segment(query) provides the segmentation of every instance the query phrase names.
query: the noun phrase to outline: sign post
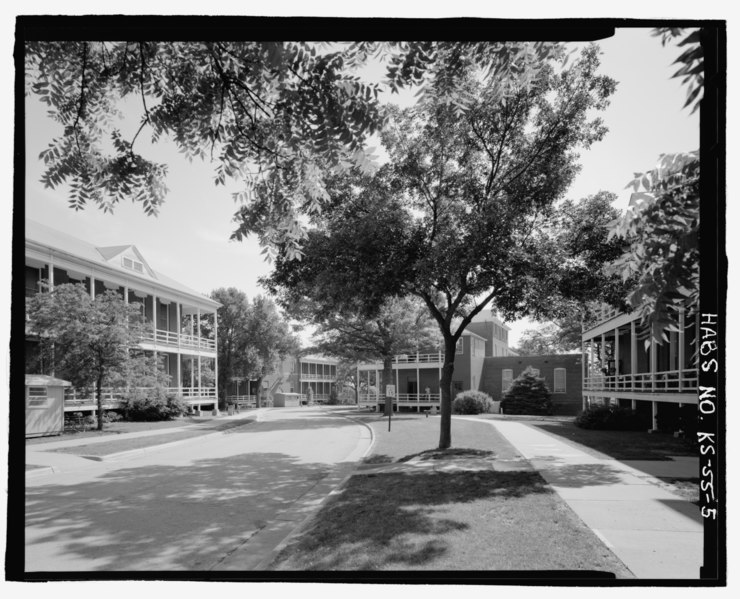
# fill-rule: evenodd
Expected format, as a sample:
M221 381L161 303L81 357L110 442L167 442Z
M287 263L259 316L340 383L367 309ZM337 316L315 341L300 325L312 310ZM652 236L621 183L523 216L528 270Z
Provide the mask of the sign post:
M386 398L391 398L391 408L388 414L388 431L391 432L391 420L393 409L393 403L392 398L395 398L395 385L386 385Z

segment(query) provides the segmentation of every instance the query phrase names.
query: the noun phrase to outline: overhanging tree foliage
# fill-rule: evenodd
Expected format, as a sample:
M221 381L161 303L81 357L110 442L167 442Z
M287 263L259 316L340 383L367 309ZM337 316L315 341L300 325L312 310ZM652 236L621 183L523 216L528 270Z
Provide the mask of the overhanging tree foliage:
M167 165L152 162L141 151L144 134L154 142L168 136L186 157L213 160L216 185L233 179L241 183L234 238L256 233L267 250L281 249L290 257L297 256L305 232L300 216L319 214L326 199L325 177L355 165L367 171L373 167L363 145L383 124L378 102L379 91L419 85L420 92L460 104L466 101L457 94L457 82L475 67L487 81L507 82L511 77L536 77L545 60L563 54L560 43L492 43L436 42L321 44L301 42L106 42L31 42L25 46L26 90L48 105L51 117L64 128L43 153L45 186L55 188L68 183L70 206L79 210L91 204L110 212L121 199L139 202L148 214L155 214L166 196ZM126 138L120 130L121 99L140 106L134 134ZM387 66L384 84L364 81L356 72L371 60Z
M26 308L31 333L37 335L43 353L49 356L56 376L68 380L76 387L91 387L95 385L98 417L98 431L103 429L103 404L102 389L109 383L123 378L130 383L130 375L140 371L142 360L146 360L144 366L151 367L151 361L129 351L137 346L143 334L143 318L139 304L127 304L117 292L107 291L92 298L83 285L75 284L56 285L51 291L36 294L27 300Z
M678 331L679 310L693 311L698 308L699 294L700 156L698 151L661 155L655 168L645 173L636 173L628 186L633 188L630 209L613 223L612 235L629 243L630 248L615 265L615 271L621 273L624 278L632 278L637 281L627 300L633 310L638 310L650 334L645 344L667 341L669 331ZM678 39L677 45L685 49L675 62L682 66L671 77L679 78L688 91L684 108L691 107L692 114L700 107L704 84L704 59L701 29L655 28L652 35L661 37L663 45Z

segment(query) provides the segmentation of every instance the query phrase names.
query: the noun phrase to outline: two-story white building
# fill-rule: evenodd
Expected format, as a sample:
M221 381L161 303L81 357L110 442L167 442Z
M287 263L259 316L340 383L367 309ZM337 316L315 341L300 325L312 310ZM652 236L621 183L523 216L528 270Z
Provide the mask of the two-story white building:
M112 290L120 294L126 302L141 303L148 328L139 345L140 349L155 356L170 379L168 391L179 396L194 409L217 410L217 310L219 303L152 269L140 251L132 244L97 247L75 237L26 219L25 246L25 295L40 293L40 281L46 281L52 287L65 283L82 283L92 296ZM90 411L95 409L93 397L70 388L66 395L65 411ZM27 373L38 345L32 337L26 337L26 350ZM115 407L116 392L110 388L105 395L110 407Z

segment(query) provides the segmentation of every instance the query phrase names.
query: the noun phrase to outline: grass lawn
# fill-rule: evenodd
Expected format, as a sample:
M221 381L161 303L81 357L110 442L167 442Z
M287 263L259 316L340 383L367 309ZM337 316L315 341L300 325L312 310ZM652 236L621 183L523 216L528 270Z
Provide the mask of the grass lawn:
M452 436L455 447L443 453L434 451L438 441L440 419L401 415L392 421L392 432L387 432L387 421L375 416L359 416L373 427L377 441L364 467L337 494L331 497L306 529L278 555L271 568L282 570L567 570L612 572L619 578L632 578L632 574L529 466L491 426L470 421L453 420ZM470 458L479 460L480 470L453 469L449 466L470 464ZM422 462L422 466L408 463Z
M90 456L104 456L126 451L159 445L176 441L198 437L209 433L226 431L252 423L253 419L242 419L220 422L216 421L183 431L174 431L157 435L113 439L108 442L100 442L77 445L70 447L55 449L56 452Z
M657 432L651 434L644 431L608 431L584 429L575 425L572 419L568 421L559 420L555 421L539 420L528 421L527 424L557 436L566 441L578 443L582 449L590 453L599 452L618 460L667 460L672 456L698 456L698 448L690 443L685 439L675 438L671 435Z

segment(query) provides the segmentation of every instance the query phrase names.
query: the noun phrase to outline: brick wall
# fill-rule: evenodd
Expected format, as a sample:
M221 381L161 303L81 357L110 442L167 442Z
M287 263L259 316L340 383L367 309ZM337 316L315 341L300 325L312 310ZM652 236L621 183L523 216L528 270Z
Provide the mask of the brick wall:
M578 354L563 354L559 355L527 356L487 357L484 361L480 390L490 395L494 400L498 401L502 399L502 370L511 368L514 379L518 376L529 366L540 370L540 377L543 377L552 394L551 398L555 407L555 415L576 415L582 408L582 357ZM566 393L552 393L554 387L554 368L566 368Z

